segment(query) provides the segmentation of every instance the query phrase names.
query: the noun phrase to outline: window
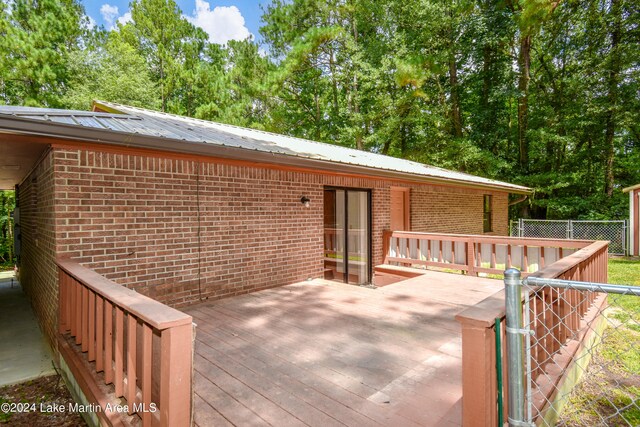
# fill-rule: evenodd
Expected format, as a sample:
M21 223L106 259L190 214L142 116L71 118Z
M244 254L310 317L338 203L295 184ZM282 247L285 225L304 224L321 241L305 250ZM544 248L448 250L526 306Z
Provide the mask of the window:
M483 232L492 232L492 195L484 195L483 208Z

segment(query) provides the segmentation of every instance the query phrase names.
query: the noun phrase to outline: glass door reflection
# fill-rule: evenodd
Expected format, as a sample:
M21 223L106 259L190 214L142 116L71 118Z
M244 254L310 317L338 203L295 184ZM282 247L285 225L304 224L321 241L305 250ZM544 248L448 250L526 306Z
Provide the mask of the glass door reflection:
M324 196L324 260L325 278L355 284L365 284L370 283L370 193L366 190L336 189L325 189Z

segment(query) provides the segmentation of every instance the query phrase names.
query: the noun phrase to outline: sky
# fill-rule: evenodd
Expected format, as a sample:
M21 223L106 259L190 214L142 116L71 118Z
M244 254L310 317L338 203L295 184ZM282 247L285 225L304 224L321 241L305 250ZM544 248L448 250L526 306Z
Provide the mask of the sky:
M193 24L204 29L207 33L211 42L223 44L232 39L244 39L252 35L254 39L260 42L261 38L258 31L261 24L262 11L259 5L266 1L248 0L233 0L229 1L209 0L176 0L185 17ZM87 15L98 25L104 26L107 30L113 27L118 21L125 22L130 19L129 6L129 0L81 0Z

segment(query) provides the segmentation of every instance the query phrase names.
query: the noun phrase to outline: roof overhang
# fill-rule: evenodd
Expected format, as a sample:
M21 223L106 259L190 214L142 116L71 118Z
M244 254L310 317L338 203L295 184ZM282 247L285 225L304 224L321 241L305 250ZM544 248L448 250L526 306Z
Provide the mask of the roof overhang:
M640 184L636 184L638 185L631 186L623 189L623 193L627 193L637 189L640 189Z
M49 146L46 143L18 140L11 140L3 141L0 145L0 190L11 190L26 177L44 154Z
M0 114L0 133L38 136L124 147L219 158L297 167L340 173L355 174L423 183L447 185L484 190L488 189L515 194L530 194L534 191L526 187L511 185L502 185L498 183L485 184L475 183L457 179L434 177L403 172L301 157L291 155L253 150L203 142L194 142L175 139L125 133L111 130L85 127L2 114Z

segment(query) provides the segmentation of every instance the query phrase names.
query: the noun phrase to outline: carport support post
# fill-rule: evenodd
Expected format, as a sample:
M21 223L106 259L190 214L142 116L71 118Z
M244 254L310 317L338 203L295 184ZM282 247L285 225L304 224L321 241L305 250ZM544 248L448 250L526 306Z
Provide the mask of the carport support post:
M509 426L516 427L524 425L524 381L522 323L521 272L516 269L509 269L504 272L506 315L506 336L507 348L508 382L509 389L508 396L508 415Z

